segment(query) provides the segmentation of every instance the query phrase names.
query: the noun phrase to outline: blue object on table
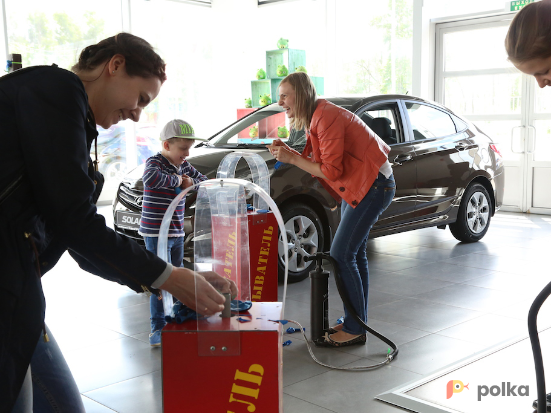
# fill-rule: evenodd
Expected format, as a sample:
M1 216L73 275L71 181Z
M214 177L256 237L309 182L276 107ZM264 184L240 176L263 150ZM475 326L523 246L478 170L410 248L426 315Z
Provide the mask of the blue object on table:
M231 303L231 311L236 312L240 312L249 310L252 306L252 302L250 301L232 300Z
M255 212L259 213L267 213L271 210L267 209L260 209Z
M292 341L290 340L288 340L282 343L282 345L283 347L291 345Z
M285 331L290 334L297 332L300 332L302 330L299 328L296 328L290 327ZM306 331L306 329L305 328L301 329L304 331Z

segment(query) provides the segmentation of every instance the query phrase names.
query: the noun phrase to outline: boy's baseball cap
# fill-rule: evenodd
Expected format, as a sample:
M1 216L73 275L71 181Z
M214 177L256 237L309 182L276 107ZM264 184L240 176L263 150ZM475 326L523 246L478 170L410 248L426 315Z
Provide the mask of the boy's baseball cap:
M175 119L168 122L164 127L161 132L160 136L160 140L163 141L173 138L181 138L205 141L208 139L204 138L200 138L195 136L193 127L187 122L183 120L179 119Z

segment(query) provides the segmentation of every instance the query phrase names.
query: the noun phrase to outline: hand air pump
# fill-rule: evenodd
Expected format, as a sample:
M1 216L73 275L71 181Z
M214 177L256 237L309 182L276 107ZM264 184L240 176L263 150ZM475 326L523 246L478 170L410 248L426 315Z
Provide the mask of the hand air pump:
M325 340L324 338L325 334L329 328L328 315L328 288L329 272L324 270L322 266L323 259L329 260L334 270L335 279L338 291L349 314L354 317L367 331L380 339L391 347L388 352L386 360L376 365L365 367L368 368L374 368L388 363L398 356L398 349L395 343L380 333L369 327L358 315L350 301L341 279L336 260L327 253L320 252L308 257L303 258L306 261L316 260L316 268L309 273L311 281L311 341L317 345ZM364 369L362 367L357 369Z

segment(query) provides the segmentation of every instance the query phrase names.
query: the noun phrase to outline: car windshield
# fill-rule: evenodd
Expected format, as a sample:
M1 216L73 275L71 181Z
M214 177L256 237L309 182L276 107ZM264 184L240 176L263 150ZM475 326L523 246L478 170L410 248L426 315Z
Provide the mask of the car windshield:
M209 141L197 146L209 146L229 148L264 147L268 144L272 143L274 139L280 139L296 150L301 150L307 141L303 131L292 130L283 108L276 104L272 104L258 110L249 108L250 114L246 113L247 110L240 114L245 116L212 137Z

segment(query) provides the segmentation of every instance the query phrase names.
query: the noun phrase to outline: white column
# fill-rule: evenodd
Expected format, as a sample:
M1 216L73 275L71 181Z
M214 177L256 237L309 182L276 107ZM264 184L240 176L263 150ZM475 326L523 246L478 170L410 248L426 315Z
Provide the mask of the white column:
M129 170L137 166L137 155L136 132L137 130L135 121L134 122L128 120L124 122L126 142L126 156L127 166ZM121 8L121 21L122 31L132 33L131 16L131 0L120 0Z
M7 20L5 4L5 0L0 0L1 4L0 32L0 56L4 57L0 63L0 73L4 74L3 69L6 64L8 57L9 52L8 41Z
M413 33L412 40L413 44L412 51L412 90L411 94L415 96L422 96L422 55L423 33L423 0L413 0Z

